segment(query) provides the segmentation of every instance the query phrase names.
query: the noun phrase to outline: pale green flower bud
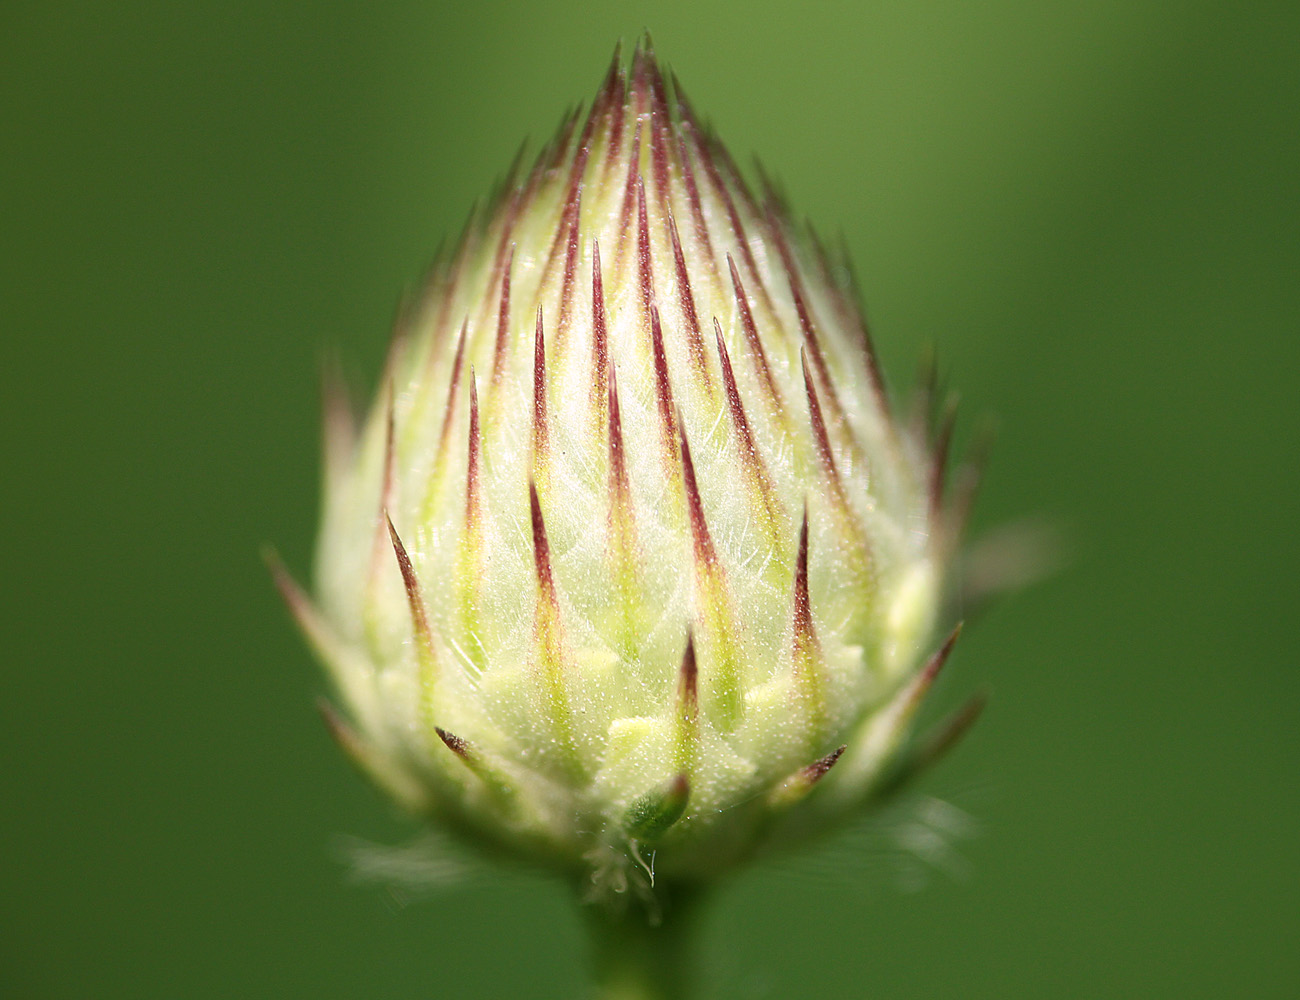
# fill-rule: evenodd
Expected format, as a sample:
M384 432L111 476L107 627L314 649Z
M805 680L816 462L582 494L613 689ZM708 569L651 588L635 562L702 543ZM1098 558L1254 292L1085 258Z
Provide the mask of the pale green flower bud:
M585 120L572 115L527 176L511 175L489 208L477 214L400 324L378 398L360 429L336 402L327 412L325 494L314 601L280 578L293 610L328 669L350 720L326 713L337 739L377 782L407 807L475 840L575 878L595 900L710 880L766 848L816 832L892 787L917 761L898 757L914 711L952 643L928 661L959 514L940 500L945 445L894 418L844 266L834 265L768 190L758 199L647 52L639 51L627 80L617 59Z

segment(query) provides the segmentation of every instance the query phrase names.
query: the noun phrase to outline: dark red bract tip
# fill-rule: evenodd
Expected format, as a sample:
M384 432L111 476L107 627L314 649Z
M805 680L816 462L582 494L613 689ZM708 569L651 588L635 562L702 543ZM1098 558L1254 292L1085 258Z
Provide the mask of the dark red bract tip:
M824 420L816 388L808 367L806 353L801 348L801 363L811 425L813 430L817 453L825 472L838 492L839 486L839 478L826 426Z
M621 414L615 369L611 369L609 374L608 401L609 438L608 447L610 470L610 487L613 502L620 516L627 518L631 517L630 496L630 487L626 466L626 460L622 430Z
M963 624L959 622L954 628L942 645L931 657L922 670L920 677L920 682L923 688L928 686L932 683L944 666L962 630Z
M389 535L403 581L413 622L414 629L419 640L431 654L432 635L426 608L412 561L393 524L386 511L384 518L387 525Z
M673 253L679 300L682 313L686 321L686 331L689 353L692 366L699 374L708 387L709 375L699 321L684 254L675 220L670 209L666 214L668 230Z
M580 245L581 185L575 185L570 202L570 207L566 208L566 221L563 228L567 235L560 301L559 317L556 328L556 338L555 349L558 358L564 353L566 337L571 321L573 292L576 280L576 268Z
M677 419L658 309L652 305L650 311L651 340L657 410L661 423L662 433L666 449L670 455L673 450L674 439L677 435Z
M806 767L802 770L801 775L808 784L814 784L822 779L830 770L847 749L847 745L842 745L835 750Z
M946 472L953 433L955 428L957 409L955 400L951 400L945 407L942 415L939 420L931 453L931 463L928 487L931 518L936 521L942 508Z
M705 566L712 567L717 563L716 553L713 547L698 488L695 470L684 426L678 422L678 431L683 477L696 560Z
M686 718L693 718L697 710L698 702L698 668L692 632L688 630L687 640L679 675L678 697L681 710Z
M781 398L768 363L765 351L751 310L746 292L733 257L728 253L727 260L743 333L757 368L760 379L775 409L779 412L781 408Z
M595 399L600 400L605 394L608 375L608 340L606 306L604 294L600 248L598 242L593 239L592 284L592 314L593 318L592 333L593 370L592 375L595 388Z
M533 445L535 460L542 461L546 458L548 437L545 347L542 308L539 304L537 311L534 352L534 371L533 388L534 392L533 423Z
M639 282L642 310L648 312L654 300L652 258L644 181L638 174L636 186L637 204L637 246Z
M547 603L554 605L556 595L550 557L549 543L535 483L530 480L529 489L531 522L536 573L540 590Z
M796 567L794 591L794 637L797 649L813 640L813 624L810 604L808 582L809 528L807 510L805 506L800 532Z
M440 727L435 727L435 731L446 747L463 760L468 761L471 755L469 744L463 739Z
M480 429L479 410L475 376L471 367L470 380L470 419L469 423L466 486L467 522L473 524L478 520L479 489Z
M502 377L504 362L509 343L510 289L515 246L511 245L508 258L502 275L496 341L495 340L491 385L496 386Z

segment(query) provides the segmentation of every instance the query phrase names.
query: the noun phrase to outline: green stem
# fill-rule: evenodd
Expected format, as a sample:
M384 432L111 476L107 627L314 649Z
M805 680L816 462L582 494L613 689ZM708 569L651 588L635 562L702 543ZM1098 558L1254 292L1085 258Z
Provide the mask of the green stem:
M677 895L666 903L657 920L650 920L642 908L630 906L622 912L614 912L601 906L589 906L586 913L591 938L598 1000L685 1000L694 994L693 937L695 929L695 900L689 896Z

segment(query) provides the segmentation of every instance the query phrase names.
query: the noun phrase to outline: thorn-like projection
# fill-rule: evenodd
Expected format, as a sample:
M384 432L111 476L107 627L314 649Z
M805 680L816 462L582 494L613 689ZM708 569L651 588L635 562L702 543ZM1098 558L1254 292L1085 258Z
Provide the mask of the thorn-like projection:
M567 692L559 600L553 573L550 547L536 485L529 481L529 498L535 570L538 587L534 624L538 670L542 696L547 702L547 715L555 733L561 753L561 766L575 774L582 770L574 742L571 710Z
M956 398L948 400L937 425L934 442L931 449L931 459L928 483L928 493L931 523L936 525L941 520L946 470L957 413Z
M863 356L868 382L880 414L890 432L894 430L893 410L881 371L879 360L864 309L864 301L853 266L846 251L842 252L839 270L845 277L846 289L842 288L824 246L812 231L807 227L813 240L821 271L823 284L834 292L833 297L840 320L848 330L856 331Z
M508 803L514 798L515 788L501 771L490 764L480 752L466 740L440 727L435 727L435 732L444 745L476 776L477 776L498 799Z
M368 719L373 708L373 688L374 666L354 643L344 641L310 598L293 579L273 549L268 547L263 550L263 558L285 605L305 637L315 657L325 669L338 692L361 718Z
M808 408L818 459L839 503L844 504L846 500L831 446L816 388L808 367L806 352L801 348L801 364Z
M922 668L900 693L895 702L897 720L895 724L900 732L909 719L913 716L946 663L963 628L963 623L958 622L942 644L930 657Z
M538 493L535 483L530 482L529 487L530 511L535 568L539 591L539 602L547 605L550 613L558 621L558 600L551 563L550 548L540 504Z
M425 492L422 520L427 523L433 520L434 514L441 496L441 491L447 474L456 404L460 394L460 386L463 375L468 323L467 315L462 324L455 351L449 385L436 449Z
M717 555L704 513L694 466L684 428L679 419L678 424L683 480L693 547L697 613L705 624L707 661L715 724L727 732L734 726L744 708L739 679L740 661L739 640L724 571Z
M471 756L468 742L440 727L435 727L435 732L446 746L450 750L458 757L467 762Z
M607 115L622 104L624 98L623 45L621 39L616 43L614 53L597 96L592 106L592 119L597 118L597 112L603 115Z
M609 379L608 406L608 471L607 550L610 556L614 594L609 606L615 611L620 647L630 653L638 649L644 640L646 611L641 591L636 522L628 473L620 404L615 370L611 367Z
M679 773L664 786L642 796L630 806L624 818L624 828L629 838L641 843L651 843L662 837L684 814L690 798L690 782L686 773Z
M760 516L767 530L769 541L775 545L779 540L785 516L766 466L755 442L739 390L718 319L714 317L715 340L726 398L736 436L736 443L751 496L757 500Z
M870 557L869 543L865 535L861 521L853 513L833 453L817 392L807 361L806 351L801 347L801 365L810 420L818 459L831 492L838 524L844 535L852 541L856 557L864 564Z
M780 224L783 220L791 218L792 214L787 194L778 180L767 171L758 157L754 156L751 161L754 174L758 179L758 184L761 194L763 213L770 225Z
M651 152L652 175L658 204L663 211L667 209L670 196L669 143L671 124L664 87L664 81L661 73L651 55L649 73Z
M334 654L339 644L330 626L324 621L312 600L291 576L274 549L266 546L261 554L281 597L294 620L307 639L314 653L333 673L337 668Z
M685 775L694 771L699 750L699 709L698 672L693 631L688 628L685 648L676 686L674 710L674 738L677 768Z
M508 198L508 203L504 209L497 205L490 204L487 210L487 218L500 218L500 231L493 259L492 279L488 288L496 288L507 282L516 246L512 241L515 227L524 199L524 189L515 183L525 147L521 146L516 162L508 176L505 188L493 201L499 202ZM492 298L490 293L482 296L482 308L476 323L476 329L484 325L491 313Z
M674 217L670 211L666 213L668 231L672 247L680 307L685 324L688 353L691 369L707 393L712 397L713 387L706 359L703 339L684 255Z
M784 409L780 393L773 376L751 311L746 293L735 263L729 253L727 260L741 324L749 351L753 358L760 379L774 412L779 419L784 418Z
M575 104L566 111L563 117L556 137L539 156L537 162L540 173L539 183L546 183L552 180L556 172L569 156L571 149L571 144L578 122L582 117L580 104Z
M799 773L810 785L820 781L830 770L847 748L847 745L841 745L837 749L802 769Z
M806 298L804 285L781 222L775 213L769 197L768 212L769 228L777 247L779 256L787 276L789 287L803 337L803 345L812 361L814 370L826 395L834 426L842 430L842 436L852 448L856 456L864 460L862 447L838 397L820 342Z
M805 505L800 532L793 593L792 658L795 685L807 713L807 725L815 740L820 741L826 717L825 682L821 650L814 626L808 584L809 532L807 509Z
M935 410L939 379L937 360L933 345L926 345L919 363L915 389L910 404L910 412L908 417L909 429L913 440L922 445L929 445L935 418Z
M950 655L963 626L959 623L921 669L894 694L889 703L867 719L852 740L847 767L852 777L848 780L864 794L871 788L873 796L882 788L897 784L899 779L890 777L890 770L881 771L882 763L887 764L907 735L912 720Z
M479 474L481 457L480 426L479 409L475 374L471 368L470 387L470 417L468 433L466 489L466 535L478 534L481 519Z
M768 795L768 804L774 808L788 808L803 799L827 774L847 749L847 745L842 745L830 753L801 768L774 788Z
M793 602L793 651L797 670L819 654L818 643L813 623L808 584L809 530L807 509L805 505L801 524L796 565Z
M730 160L721 144L706 136L698 126L686 101L682 98L679 102L679 109L682 113L682 126L690 135L699 154L698 158L715 193L721 201L728 219L733 236L748 274L754 278L756 292L766 316L774 315L771 301L758 269L744 226L730 189L719 171L718 162ZM739 175L732 166L732 173L738 181Z
M621 415L615 370L611 369L609 376L608 401L609 421L609 487L612 510L620 514L626 514L629 522L632 514L630 503L631 499L623 437Z
M593 240L592 283L592 402L597 418L596 425L604 424L605 420L602 410L606 403L609 370L608 349L607 317L603 283L600 248L598 241Z
M684 428L678 424L680 454L689 520L694 548L694 554L697 566L711 571L719 568L717 556L705 516L696 478L695 469Z
M615 543L620 578L635 571L632 562L635 546L635 523L622 427L621 412L615 371L611 368L609 382L608 402L609 424L608 432L609 494L609 516L611 535ZM629 577L622 582L630 585L633 580Z
M987 703L987 697L981 693L973 696L939 723L915 744L886 775L871 792L872 803L878 803L910 785L913 780L941 759L959 742L978 720Z
M561 288L559 313L554 347L557 367L564 357L568 341L569 328L572 322L573 298L576 281L577 262L580 246L581 185L574 188L572 207L567 213L566 226L567 235L564 267Z
M675 475L678 431L678 416L674 402L659 313L657 307L650 305L651 350L654 372L655 393L663 446L665 470L671 475Z
M493 355L493 364L490 379L492 394L489 399L494 398L504 372L505 362L509 346L510 295L512 270L515 251L515 247L512 243L502 276L499 303L497 329Z
M614 271L616 279L622 276L628 239L634 228L632 222L637 203L636 193L640 177L638 169L642 136L642 126L639 121L634 135L628 165L622 203L620 210L619 239L615 258Z
M627 81L624 73L620 46L617 50L606 79L606 88L605 92L608 96L605 106L604 119L608 130L606 140L604 144L606 153L604 161L601 165L601 180L603 184L611 167L618 161L621 150L626 118Z
M481 449L480 418L475 374L471 367L469 382L470 413L468 430L464 530L457 555L457 571L455 575L462 631L467 640L468 655L475 669L482 670L486 664L486 656L479 633L479 589L482 576L483 542L483 516L480 477Z
M427 813L432 805L430 791L413 777L404 771L387 755L380 752L357 733L328 701L320 699L316 704L330 735L362 774L387 793L411 814L419 815Z
M642 315L648 317L653 306L654 296L652 257L644 181L638 174L636 187L637 199L637 251L638 277Z
M688 129L677 129L676 141L683 182L690 207L695 239L701 252L701 259L711 263L715 259L707 221L703 207L693 162L686 138ZM673 85L680 117L681 102L683 101L679 83L674 76ZM706 271L712 276L720 289L721 283L717 276L717 269L711 265Z
M699 753L699 668L695 662L695 635L689 627L686 631L686 649L681 655L681 666L677 672L676 699L673 709L673 748L676 754L676 768L684 774L693 774Z
M987 695L978 692L936 726L920 743L914 759L923 768L943 757L970 729L982 714L987 704Z
M942 531L939 538L941 555L950 555L965 534L972 508L990 458L995 434L993 426L990 422L984 422L976 431L973 443L956 471L950 499L943 514Z
M677 690L677 708L679 719L684 723L693 725L698 715L698 674L693 633L688 628L686 644L680 669Z
M436 658L433 635L428 612L411 559L397 532L389 515L385 511L385 518L392 547L398 563L407 597L417 642L417 650L421 668L421 685L424 691L426 704L430 701L436 674Z
M547 396L545 344L542 307L538 305L535 332L533 376L533 412L532 431L533 473L536 480L542 484L544 490L549 482Z
M962 631L963 623L959 622L953 629L939 649L933 654L919 673L916 681L917 687L916 696L918 700L931 686L946 663L956 642Z
M656 70L653 55L648 49L646 36L641 36L633 52L631 89L629 96L634 102L633 110L640 119L648 109L648 101L650 89L649 79Z

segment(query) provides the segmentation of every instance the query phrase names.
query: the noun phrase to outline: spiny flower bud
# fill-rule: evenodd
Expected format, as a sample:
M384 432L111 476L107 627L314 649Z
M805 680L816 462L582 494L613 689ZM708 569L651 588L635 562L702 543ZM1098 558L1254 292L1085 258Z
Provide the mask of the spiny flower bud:
M356 762L404 805L475 840L572 876L603 902L630 888L701 883L769 847L804 836L859 808L918 762L898 755L914 711L953 643L926 661L962 505L940 502L946 438L895 420L844 265L837 265L791 219L768 183L757 198L647 49L638 49L628 76L617 58L585 119L572 114L527 174L514 169L488 208L477 213L399 324L376 403L359 429L336 393L326 409L324 506L314 601L280 575L290 605L331 675L350 721L328 708L328 726Z

